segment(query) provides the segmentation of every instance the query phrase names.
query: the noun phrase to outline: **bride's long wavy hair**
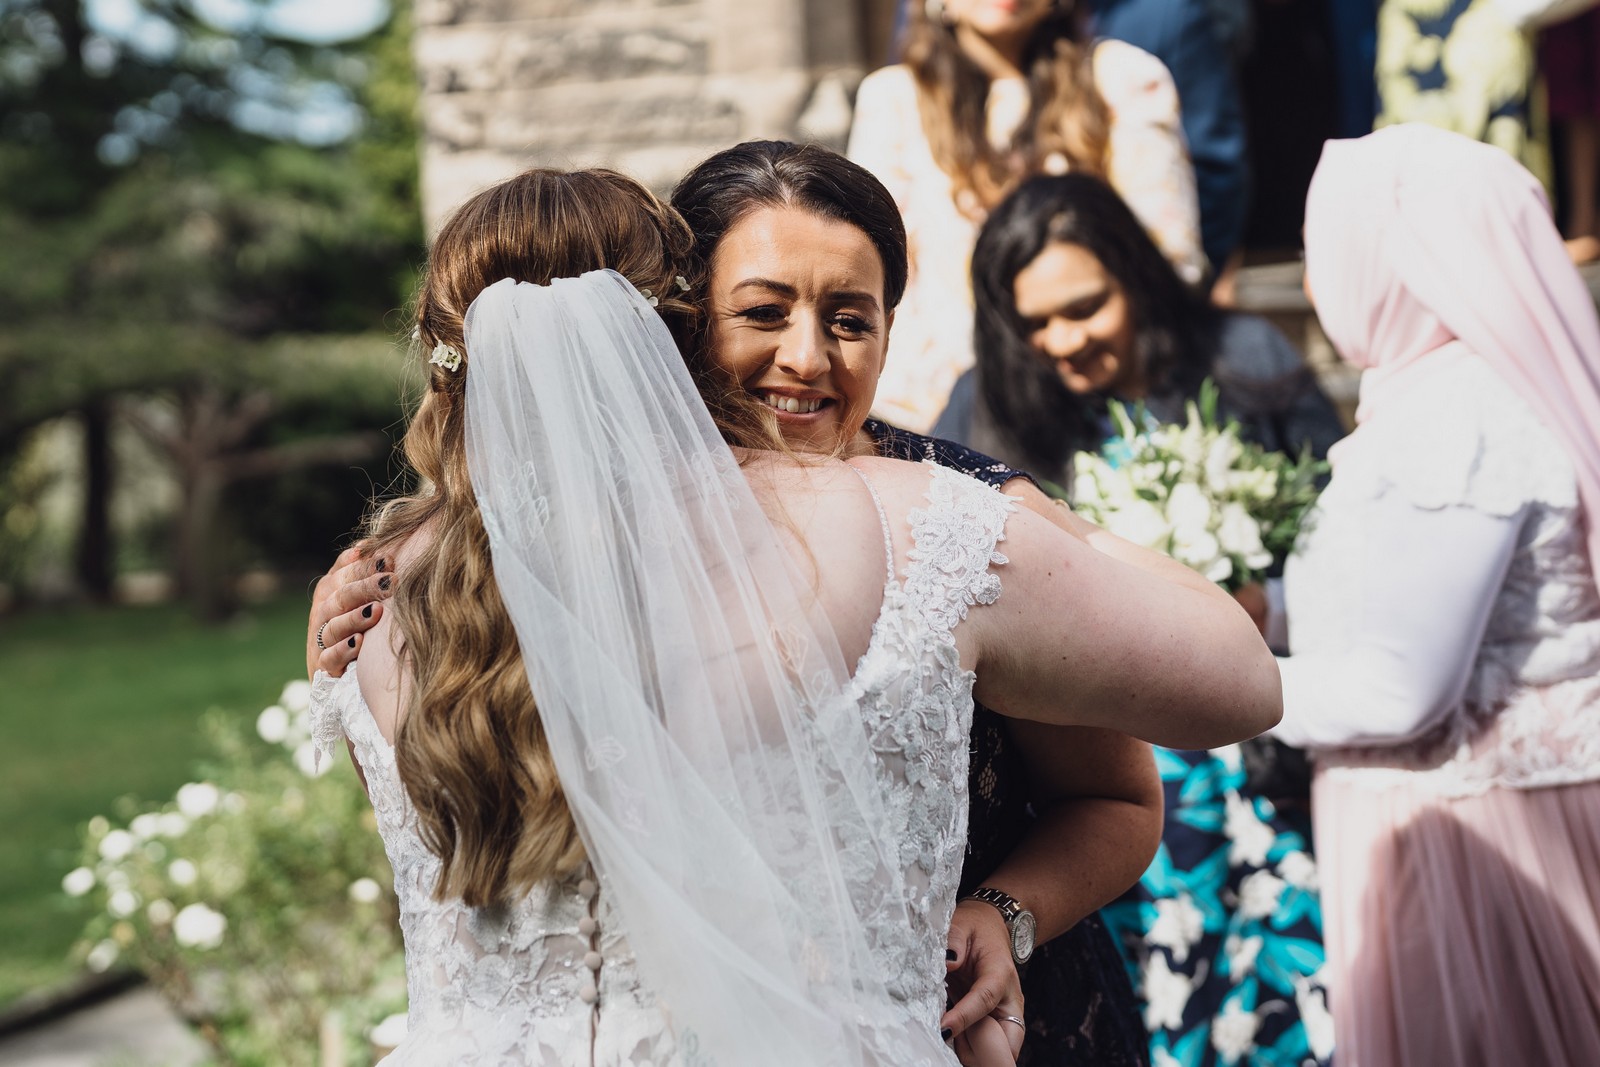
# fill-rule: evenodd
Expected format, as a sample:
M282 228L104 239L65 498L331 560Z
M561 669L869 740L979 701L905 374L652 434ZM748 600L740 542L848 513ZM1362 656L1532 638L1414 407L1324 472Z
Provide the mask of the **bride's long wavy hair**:
M952 194L970 191L985 208L992 208L1024 178L1044 172L1050 157L1060 155L1071 170L1104 178L1109 154L1110 114L1094 80L1093 49L1080 35L1080 14L1071 0L1049 0L1049 9L1024 46L1021 68L1027 83L1030 109L1006 146L997 148L988 137L989 75L962 50L943 5L912 4L903 60L915 78L922 126L935 160L952 180Z
M396 738L398 774L419 817L422 840L443 861L435 895L481 906L508 901L542 879L572 874L585 857L529 686L517 637L493 576L489 545L468 472L464 435L467 374L472 374L472 354L463 337L468 306L483 289L505 277L538 284L610 267L660 299L659 310L678 336L689 332L698 310L682 299L676 280L686 270L693 237L680 217L639 183L615 172L533 169L478 194L461 207L437 234L416 302L416 357L427 376L426 389L405 436L402 453L421 484L417 492L384 503L368 521L369 552L393 560L414 537L414 553L398 571L392 609L409 677ZM438 344L453 346L464 358L456 372L425 362ZM744 440L760 423L727 427L729 438Z

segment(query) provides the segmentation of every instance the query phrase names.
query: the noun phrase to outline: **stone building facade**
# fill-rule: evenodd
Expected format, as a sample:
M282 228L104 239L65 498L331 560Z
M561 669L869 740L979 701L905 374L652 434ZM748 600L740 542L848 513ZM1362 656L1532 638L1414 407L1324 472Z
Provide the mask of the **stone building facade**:
M617 167L664 191L691 165L717 149L754 137L809 139L841 146L848 131L853 93L862 76L888 56L897 0L417 0L414 49L423 89L423 200L430 231L469 194L528 165Z

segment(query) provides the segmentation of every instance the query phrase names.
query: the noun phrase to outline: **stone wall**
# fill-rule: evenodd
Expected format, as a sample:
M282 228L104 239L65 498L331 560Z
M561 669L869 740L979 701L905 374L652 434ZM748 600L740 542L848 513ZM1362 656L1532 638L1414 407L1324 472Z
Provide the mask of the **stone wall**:
M851 97L861 76L884 55L895 0L417 0L414 50L423 87L423 202L430 229L469 194L526 166L613 165L664 191L691 165L719 148L753 137L814 139L841 146L848 129Z

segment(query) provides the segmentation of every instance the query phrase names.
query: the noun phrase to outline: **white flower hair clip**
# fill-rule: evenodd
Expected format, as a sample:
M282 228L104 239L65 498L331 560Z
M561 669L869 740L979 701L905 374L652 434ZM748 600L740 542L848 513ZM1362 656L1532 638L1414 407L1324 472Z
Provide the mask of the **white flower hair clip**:
M683 292L688 292L691 288L690 284L685 277L681 275L676 275L674 281L679 290Z
M453 345L441 343L435 347L429 360L429 364L438 365L450 372L458 371L462 361L462 355Z
M654 308L659 306L659 300L649 288L644 288L639 291L645 299L648 305Z

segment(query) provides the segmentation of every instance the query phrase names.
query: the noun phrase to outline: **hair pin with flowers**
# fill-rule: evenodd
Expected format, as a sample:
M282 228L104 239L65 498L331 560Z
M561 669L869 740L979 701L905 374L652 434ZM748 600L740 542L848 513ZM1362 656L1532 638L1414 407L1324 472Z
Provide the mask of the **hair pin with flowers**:
M659 307L659 299L649 288L641 288L640 292L650 307ZM676 275L673 280L675 287L682 292L688 292L691 288L686 278L681 275Z
M442 342L436 345L429 360L430 364L439 366L449 372L454 372L458 370L462 362L462 354L453 346Z

